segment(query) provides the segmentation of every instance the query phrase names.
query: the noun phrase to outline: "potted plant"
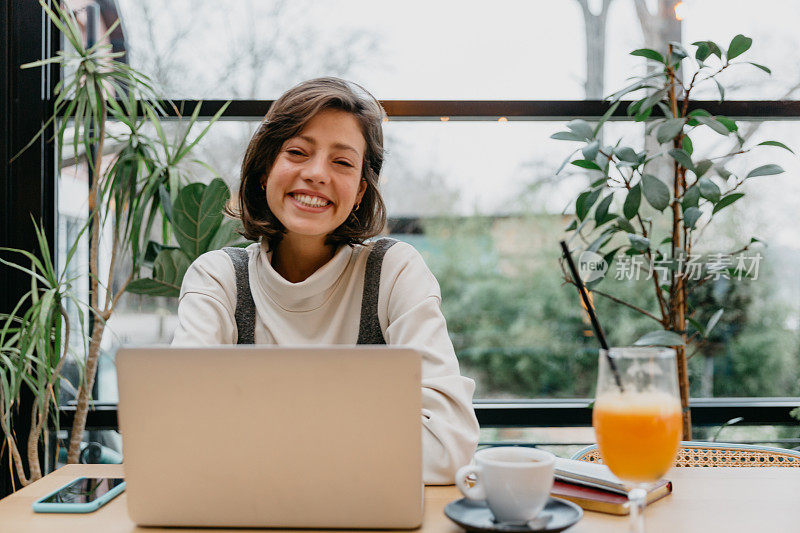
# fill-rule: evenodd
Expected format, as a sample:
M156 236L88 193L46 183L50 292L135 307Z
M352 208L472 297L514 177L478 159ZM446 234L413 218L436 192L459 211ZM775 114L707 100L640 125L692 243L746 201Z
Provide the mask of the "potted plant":
M639 260L647 273L656 311L650 311L597 289L603 278L594 279L586 285L596 294L607 297L652 319L659 326L636 341L636 345L676 346L680 394L684 414L683 439L691 440L686 345L708 335L723 314L721 308L704 325L696 319L688 297L695 288L721 275L743 277L749 273L739 264L709 264L698 270L692 259L703 228L714 222L719 212L745 196L741 186L750 179L782 173L783 169L775 164L761 165L741 175L732 172L725 166L739 156L761 146L791 150L781 142L770 140L748 147L735 121L690 104L692 94L698 85L715 83L722 101L725 89L716 77L733 66L748 65L770 74L768 67L739 59L752 46L752 39L736 34L726 50L712 41L695 41L692 55L680 43L669 43L665 50L637 49L630 54L646 58L653 69L645 75L632 78L632 83L608 97L610 107L595 125L581 119L567 123L568 130L553 134L554 139L578 142L582 145L565 160L558 172L569 163L590 172L591 184L574 200L575 214L567 230L586 252L598 255L607 267L618 256L624 261ZM628 103L627 113L634 121L645 123L646 149L638 150L619 141L613 144L604 141L602 128L619 106L623 97L642 90L648 93ZM707 128L724 138L735 139L736 148L721 158L699 158L693 151L692 136L700 128ZM729 256L746 250L759 239L753 238ZM668 170L658 175L654 170L659 164ZM681 78L684 72L693 72L690 79ZM565 273L566 282L574 281Z
M162 119L166 114L148 77L120 61L105 41L119 21L93 46L86 48L74 14L56 3L51 6L40 0L41 7L65 38L66 48L53 57L22 66L27 69L54 63L60 65L65 76L56 87L53 114L37 135L42 135L54 124L55 142L60 156L65 146L71 146L77 161L85 160L89 176L89 214L85 226L70 247L66 262L74 261L78 240L88 232L90 246L88 302L74 293L73 280L55 271L46 236L37 228L39 256L21 250L4 250L21 254L24 262L0 261L7 266L29 273L32 287L0 325L0 421L14 470L24 486L42 477L37 448L49 417L58 428L58 387L64 363L71 354L83 363L67 458L69 463L77 463L105 327L125 292L176 296L186 267L202 252L241 241L230 220L223 220L222 209L231 192L219 177L209 184L191 183L187 168L194 147L228 106L223 106L197 135L190 134L199 117L200 105L171 135ZM23 390L30 390L35 398L27 450L20 450L14 428L14 414ZM110 282L123 262L130 262L130 276L113 289ZM110 258L100 262L99 243L102 232L111 236ZM80 324L71 324L64 304L71 300L79 309ZM142 267L152 268L153 278L142 277ZM155 226L160 226L160 239L150 240ZM70 347L69 338L80 337L79 348ZM107 126L112 119L118 125L112 132ZM84 311L92 318L84 325ZM175 235L178 246L171 246Z

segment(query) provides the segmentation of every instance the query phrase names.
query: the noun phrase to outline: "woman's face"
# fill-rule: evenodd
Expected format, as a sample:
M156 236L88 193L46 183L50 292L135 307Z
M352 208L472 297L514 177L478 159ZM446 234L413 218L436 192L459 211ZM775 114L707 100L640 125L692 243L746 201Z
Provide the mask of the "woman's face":
M367 185L361 178L366 143L356 118L351 114L342 110L325 109L313 116L299 134L284 143L266 179L266 195L269 208L287 230L285 237L323 237L329 235L347 219L356 204L360 202Z

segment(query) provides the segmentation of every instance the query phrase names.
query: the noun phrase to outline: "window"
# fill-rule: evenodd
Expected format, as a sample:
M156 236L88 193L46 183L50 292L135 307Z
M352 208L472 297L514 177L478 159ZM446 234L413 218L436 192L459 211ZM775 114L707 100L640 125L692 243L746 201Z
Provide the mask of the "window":
M296 81L322 75L339 75L360 82L382 100L413 104L430 99L418 121L393 115L385 125L387 157L383 183L394 235L413 244L424 253L442 288L444 310L464 372L477 379L479 399L590 397L594 392L596 345L573 290L560 284L557 241L565 229L574 198L589 178L569 168L557 176L554 172L569 153L568 145L549 139L572 115L542 112L541 116L506 116L495 111L522 102L595 100L624 85L631 72L642 72L646 63L627 53L656 37L672 37L686 44L708 37L726 45L735 32L754 37L753 60L771 66L771 78L756 67L742 67L730 74L726 100L798 100L800 71L787 50L800 44L792 24L800 7L787 0L763 0L754 17L752 1L686 0L683 22L670 18L662 35L651 29L659 2L644 2L655 15L638 11L633 0L588 0L586 12L579 1L506 1L472 10L457 2L410 2L385 11L364 0L333 4L314 2L171 2L151 0L119 2L129 63L147 72L174 99L230 99L253 102L271 100ZM731 206L706 243L728 243L756 236L766 241L759 279L745 283L721 282L702 295L711 311L727 295L733 304L707 351L692 360L694 396L800 396L798 357L800 242L796 235L799 162L788 153L752 153L740 161L749 168L768 161L782 165L787 173L752 181L746 189L748 202ZM124 342L168 342L175 325L176 301L128 295L111 321L105 349L110 356ZM242 153L259 115L218 122L198 148L198 155L234 186ZM796 117L775 121L769 105L759 104L741 113L757 120L743 123L751 143L774 138L800 148ZM645 326L639 317L599 299L598 307L614 342L629 343ZM624 121L609 124L607 135L641 143L642 126ZM98 399L116 400L112 364L102 363ZM459 100L472 100L473 121L438 111ZM714 138L696 138L696 150L712 156L726 151ZM609 6L602 40L587 39L584 22L597 29L604 4ZM61 197L84 184L61 173ZM618 281L619 289L635 298L643 298L635 286ZM696 95L711 101L719 98L714 86ZM60 211L63 219L76 216L73 205ZM590 115L599 115L604 108L589 101Z

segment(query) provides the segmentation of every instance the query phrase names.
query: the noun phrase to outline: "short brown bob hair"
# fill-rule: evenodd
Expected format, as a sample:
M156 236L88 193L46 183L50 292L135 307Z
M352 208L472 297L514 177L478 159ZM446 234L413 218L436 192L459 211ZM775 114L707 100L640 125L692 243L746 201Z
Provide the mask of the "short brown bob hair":
M299 134L312 117L323 109L336 109L351 113L357 119L367 145L362 164L362 179L366 181L367 187L357 211L329 235L326 245L359 244L381 232L386 222L386 207L378 189L378 181L384 158L382 124L385 112L376 99L360 85L333 77L326 77L305 81L288 90L272 104L265 118L251 139L243 159L237 209L226 209L228 214L242 219L242 236L252 240L264 239L273 250L287 230L269 209L262 186L262 179L269 174L285 141Z

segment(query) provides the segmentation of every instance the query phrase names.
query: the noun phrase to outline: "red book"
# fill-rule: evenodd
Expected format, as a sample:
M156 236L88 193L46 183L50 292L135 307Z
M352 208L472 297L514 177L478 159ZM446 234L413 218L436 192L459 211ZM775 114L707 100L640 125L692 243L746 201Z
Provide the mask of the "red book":
M628 488L611 474L606 466L579 461L568 460L558 458L556 464L555 480L551 495L572 501L584 509L618 515L627 515L630 511L630 503L627 496ZM672 492L672 482L662 480L649 488L647 494L647 504L664 497Z

